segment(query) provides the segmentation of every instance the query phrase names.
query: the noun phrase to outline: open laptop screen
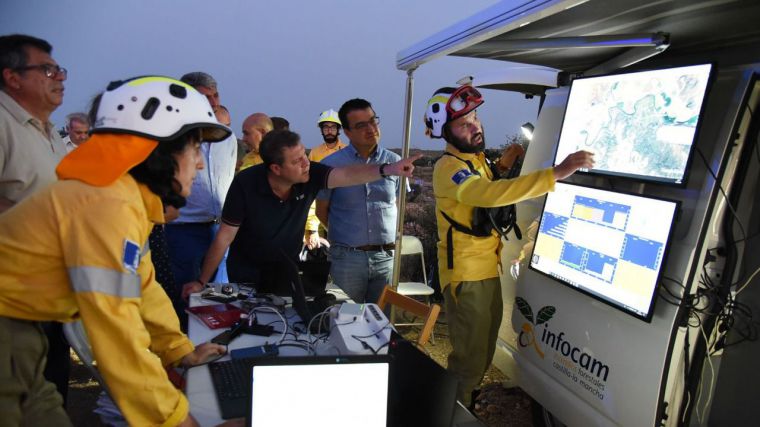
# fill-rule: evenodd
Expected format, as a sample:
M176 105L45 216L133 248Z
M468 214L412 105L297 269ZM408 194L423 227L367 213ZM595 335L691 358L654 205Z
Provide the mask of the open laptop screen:
M282 426L286 425L315 427L319 426L334 427L346 426L385 427L387 416L389 369L388 359L380 357L342 357L283 357L258 361L252 371L252 387L249 425L255 427Z

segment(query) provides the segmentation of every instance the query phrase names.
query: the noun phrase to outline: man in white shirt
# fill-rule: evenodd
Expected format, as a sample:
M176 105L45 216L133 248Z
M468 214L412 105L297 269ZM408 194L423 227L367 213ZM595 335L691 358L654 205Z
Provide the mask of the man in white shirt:
M197 173L193 181L191 194L186 200L186 205L179 210L179 217L165 226L171 267L176 284L186 283L198 277L204 257L219 228L219 221L227 192L234 176L237 157L237 138L232 133L226 140L212 144L206 143L201 144L201 151L204 158L205 168ZM207 98L215 114L221 107L217 83L212 76L204 72L192 72L184 75L180 80L192 86ZM181 289L175 289L171 296L183 327L186 323L187 317L184 311L185 303L181 297ZM227 276L224 262L222 262L216 280L222 282L227 282Z
M77 112L67 115L66 120L66 126L67 136L63 139L66 149L67 154L72 151L89 138L90 122L88 117L85 113Z

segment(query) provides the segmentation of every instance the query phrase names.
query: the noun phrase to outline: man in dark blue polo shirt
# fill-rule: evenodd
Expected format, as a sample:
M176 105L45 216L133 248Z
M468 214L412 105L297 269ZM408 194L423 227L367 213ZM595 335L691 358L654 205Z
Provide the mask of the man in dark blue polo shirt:
M231 186L223 209L220 229L206 256L198 279L184 285L183 296L199 291L208 282L226 250L230 248L227 263L229 279L233 282L257 282L261 277L261 272L277 262L282 253L296 261L303 242L303 231L310 206L319 190L362 184L389 176L411 176L417 156L382 165L364 164L333 168L317 163L309 162L298 134L284 130L269 132L261 142L260 151L264 163L245 170L235 177Z

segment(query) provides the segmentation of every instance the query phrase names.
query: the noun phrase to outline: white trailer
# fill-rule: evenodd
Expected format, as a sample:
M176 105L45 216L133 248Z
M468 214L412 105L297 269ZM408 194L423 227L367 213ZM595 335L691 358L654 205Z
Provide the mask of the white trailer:
M712 63L714 71L684 186L644 183L622 178L575 175L571 181L597 188L676 200L680 203L663 274L673 280L659 282L651 321L640 320L529 268L514 282L508 277L502 277L506 313L495 360L504 371L560 421L571 426L755 425L760 384L760 343L756 342L760 305L758 234L760 211L757 200L760 165L760 118L755 114L760 108L760 0L517 0L503 1L398 52L396 66L407 73L404 152L408 154L411 131L422 133L423 129L411 129L412 106L422 111L429 94L413 94L414 70L444 55L490 59L540 66L542 71L502 82L492 76L475 77L472 83L504 90L515 90L544 97L523 172L552 165L572 81L577 78L633 70L653 70L689 64ZM538 325L514 307L517 297L536 313L543 307L554 307L552 320ZM523 228L542 213L543 199L521 203L518 214ZM505 266L524 242L507 241L502 260ZM519 336L528 322L537 337L531 342ZM582 364L568 354L575 350L586 358ZM538 338L548 333L552 341Z

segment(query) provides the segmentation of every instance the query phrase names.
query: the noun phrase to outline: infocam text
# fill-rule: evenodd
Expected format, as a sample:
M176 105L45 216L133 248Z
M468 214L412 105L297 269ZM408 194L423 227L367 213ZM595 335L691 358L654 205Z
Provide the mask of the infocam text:
M585 389L600 400L604 400L605 384L610 372L608 365L590 355L566 339L564 331L557 334L549 330L550 325L546 324L541 335L541 342L547 347L555 350L552 366Z

